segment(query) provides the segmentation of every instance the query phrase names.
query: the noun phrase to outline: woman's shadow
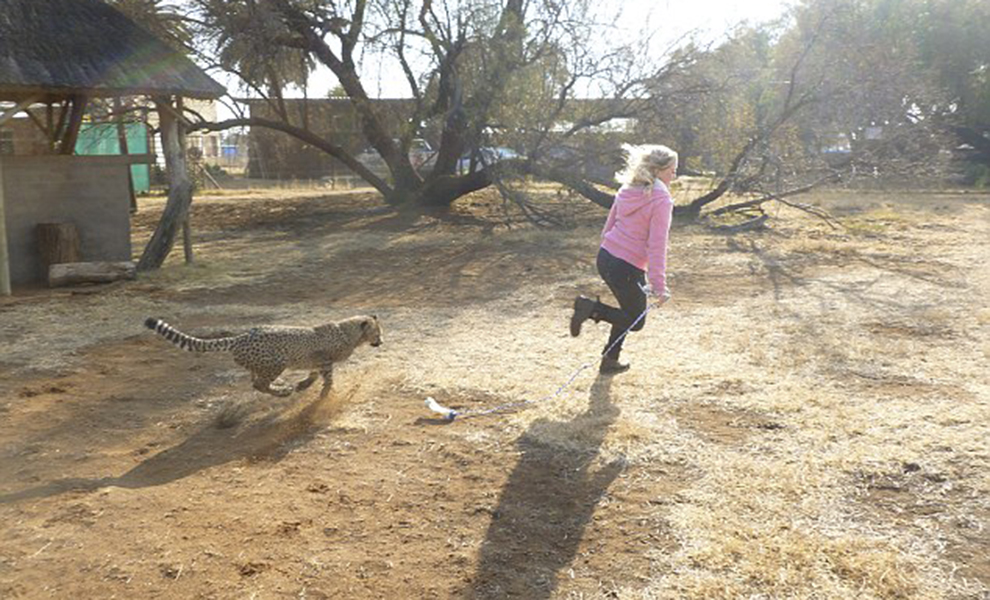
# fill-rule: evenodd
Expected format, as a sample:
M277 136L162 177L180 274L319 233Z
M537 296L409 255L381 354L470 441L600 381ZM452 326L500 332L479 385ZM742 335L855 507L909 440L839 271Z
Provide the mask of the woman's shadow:
M612 462L596 471L592 469L609 428L621 412L610 400L611 377L599 376L591 388L589 410L568 421L536 420L517 442L523 455L506 483L480 551L480 561L467 598L515 598L536 599L550 597L556 587L558 573L573 562L585 529L592 518L599 501L623 468L623 460Z

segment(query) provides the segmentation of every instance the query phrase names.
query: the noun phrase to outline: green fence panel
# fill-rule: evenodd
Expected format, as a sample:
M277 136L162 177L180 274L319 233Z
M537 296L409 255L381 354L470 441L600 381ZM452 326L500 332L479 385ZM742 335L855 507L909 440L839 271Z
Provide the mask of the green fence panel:
M117 124L109 123L86 123L81 126L76 146L76 154L83 155L120 155L121 151L118 139ZM125 125L126 136L129 154L146 154L148 150L148 141L147 128L142 123L130 123ZM131 171L133 186L135 193L149 192L150 188L150 166L143 164L131 165Z

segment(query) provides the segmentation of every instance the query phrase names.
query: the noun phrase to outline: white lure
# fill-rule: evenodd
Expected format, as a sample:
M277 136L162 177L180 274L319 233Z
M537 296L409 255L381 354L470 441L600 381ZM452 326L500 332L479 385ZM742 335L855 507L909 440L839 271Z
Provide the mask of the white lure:
M458 414L455 410L442 406L432 397L426 397L425 404L428 409L443 416L445 420L453 421Z

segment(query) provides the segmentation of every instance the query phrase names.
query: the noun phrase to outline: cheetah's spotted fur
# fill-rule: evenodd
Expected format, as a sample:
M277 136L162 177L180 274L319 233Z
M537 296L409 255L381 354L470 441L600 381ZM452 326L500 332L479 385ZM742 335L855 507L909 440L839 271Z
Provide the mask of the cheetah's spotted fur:
M333 364L349 357L358 345L366 342L376 347L382 343L382 328L376 316L357 316L351 318L314 327L260 326L236 336L212 339L201 339L181 332L160 319L147 318L144 325L185 350L200 352L229 351L237 364L251 371L254 389L280 397L289 396L295 391L302 391L310 387L321 376L323 383L321 398L326 397L331 388ZM294 386L283 383L273 384L286 369L305 369L310 371L308 376Z

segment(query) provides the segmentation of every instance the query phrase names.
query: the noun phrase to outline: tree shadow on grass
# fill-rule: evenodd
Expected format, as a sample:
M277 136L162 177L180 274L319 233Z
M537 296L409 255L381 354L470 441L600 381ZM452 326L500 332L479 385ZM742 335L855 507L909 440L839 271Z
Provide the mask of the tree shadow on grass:
M773 288L775 301L782 301L786 288L806 286L814 281L833 291L848 297L861 305L884 309L902 310L906 305L897 298L884 293L876 293L872 290L887 274L947 289L958 289L965 287L950 265L931 259L920 261L911 256L900 256L878 252L870 253L865 252L842 256L825 253L813 254L776 252L753 239L737 240L730 238L727 243L729 250L753 255L755 261L754 268L758 265ZM822 265L864 266L876 270L873 278L838 282L802 273Z
M277 202L247 202L242 214L229 214L230 206L203 207L201 235L219 245L204 256L204 264L215 261L230 280L210 288L210 304L265 304L287 296L294 302L386 306L424 302L458 306L465 303L507 296L524 285L556 282L560 274L569 272L589 259L586 248L556 245L551 234L545 240L537 230L529 237L524 226L518 235L506 237L492 234L507 225L483 208L476 215L468 210L398 209L383 206L335 208L312 198L283 205ZM201 301L202 288L194 286L167 292L172 301ZM293 259L279 263L279 256L289 256Z
M622 461L613 462L596 471L592 469L606 434L621 412L610 400L611 378L600 376L592 386L588 410L569 421L536 420L517 442L523 454L505 485L481 549L480 558L472 588L465 595L470 598L524 598L528 600L551 597L555 589L558 573L572 563L577 553L585 529L591 521L600 500L623 469Z
M246 423L243 427L224 429L211 422L176 446L167 449L145 460L120 476L97 478L66 478L16 492L0 495L0 504L8 504L25 500L45 498L75 491L92 491L105 487L117 487L135 489L162 485L187 477L205 469L241 459L279 461L295 446L308 442L338 413L343 403L332 395L324 401L318 397L300 406L292 406Z

